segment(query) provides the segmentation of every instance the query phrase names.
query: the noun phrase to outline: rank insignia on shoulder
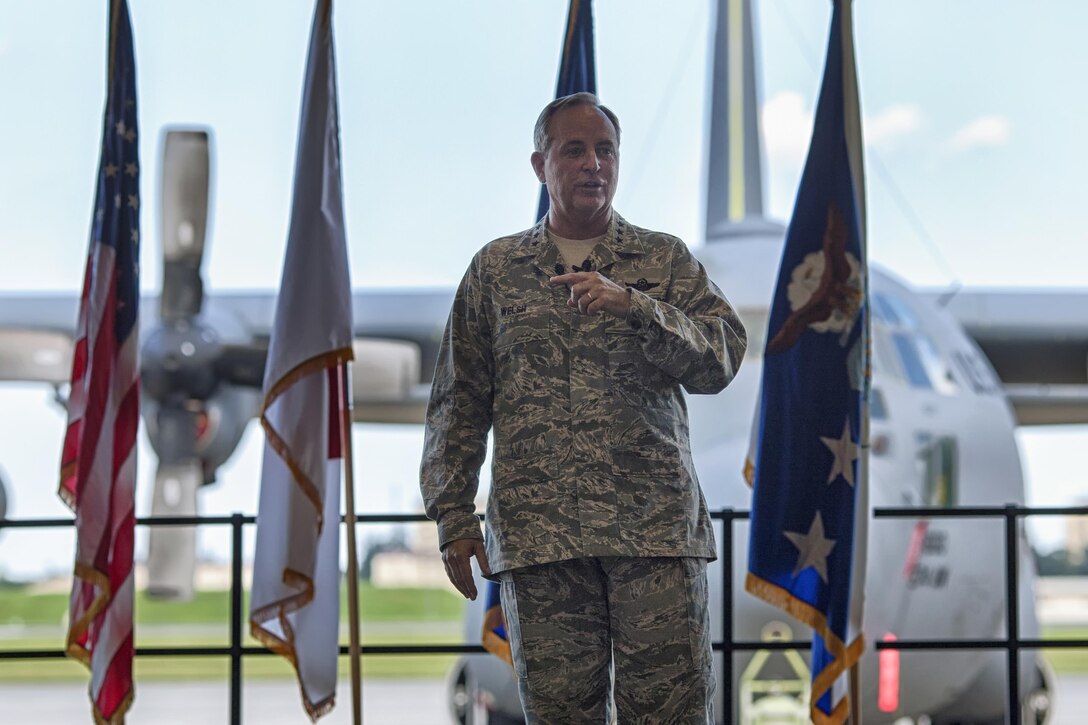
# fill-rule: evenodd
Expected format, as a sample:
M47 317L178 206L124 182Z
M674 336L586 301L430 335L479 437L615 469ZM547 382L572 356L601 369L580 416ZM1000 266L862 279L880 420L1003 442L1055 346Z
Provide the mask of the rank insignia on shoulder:
M660 286L660 282L650 282L645 278L640 278L634 283L629 283L628 286L641 292L644 292L657 287Z

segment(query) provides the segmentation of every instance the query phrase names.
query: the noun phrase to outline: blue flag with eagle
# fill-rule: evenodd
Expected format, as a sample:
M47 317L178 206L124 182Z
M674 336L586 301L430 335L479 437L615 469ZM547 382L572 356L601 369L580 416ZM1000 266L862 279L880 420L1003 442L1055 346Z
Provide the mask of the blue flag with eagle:
M557 82L556 98L580 92L596 93L595 58L591 0L571 0L569 8ZM489 582L485 598L485 613L482 630L482 645L488 651L512 665L512 657L500 603L499 586L494 582ZM542 185L536 220L540 219L549 211L549 199L547 188Z
M556 88L556 99L579 92L596 93L594 36L591 0L571 0L569 8ZM536 220L542 219L548 211L550 203L547 188L542 185L540 195Z
M868 288L860 118L852 37L851 0L835 0L826 62L809 151L787 234L769 321L755 443L747 590L813 627L811 716L814 723L842 723L849 714L848 698L840 696L841 676L858 661L864 647L860 627L868 509L867 498L868 401L870 388Z

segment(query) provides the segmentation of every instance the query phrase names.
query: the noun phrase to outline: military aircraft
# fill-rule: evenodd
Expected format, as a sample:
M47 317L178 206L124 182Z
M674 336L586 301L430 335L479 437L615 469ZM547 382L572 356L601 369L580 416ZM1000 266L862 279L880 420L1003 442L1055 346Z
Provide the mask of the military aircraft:
M148 437L158 458L151 509L152 515L181 516L196 515L198 489L215 481L217 469L235 450L247 425L258 411L274 298L268 294L205 294L200 269L205 246L211 172L209 129L173 128L162 132L159 237L162 241L163 285L160 296L141 300L141 412ZM353 385L355 421L400 423L421 421L437 349L437 340L453 294L426 292L357 293L355 297L356 363ZM71 295L30 295L6 296L0 303L0 381L40 382L54 386L61 404L70 375L71 353L78 299ZM148 555L149 593L166 598L191 598L196 559L195 531L192 527L155 527L150 530ZM5 499L0 481L0 502Z
M958 291L940 294L916 291L889 272L871 268L873 355L870 485L870 506L950 507L1024 503L1024 481L1015 436L1016 426L1085 423L1088 419L1088 295ZM688 397L693 453L709 509L747 509L750 494L741 477L758 397L769 304L777 277L786 228L764 217L752 19L748 0L718 2L712 70L705 246L696 253L741 315L749 334L748 354L736 379L721 395ZM871 523L867 562L865 635L868 642L906 638L946 640L995 638L1005 636L1005 575L1000 529L992 523L968 520L882 519ZM863 719L882 723L926 716L933 723L1004 723L1007 682L1003 654L987 652L913 653L882 661L871 648L862 661ZM797 652L735 654L734 702L715 707L721 723L807 722L807 670ZM464 656L449 677L451 710L458 722L523 722L510 668L495 657ZM743 592L748 553L746 525L739 525L722 547L735 572L731 613L736 640L808 641L812 634L782 613ZM1022 652L1020 686L1026 722L1044 723L1051 712L1051 674L1038 652ZM1038 637L1031 549L1023 534L1018 545L1020 636ZM466 621L466 637L475 637L482 627L483 607L476 606ZM719 569L710 567L711 602L720 602L723 590ZM720 641L723 631L721 610L713 609L712 638Z
M1056 300L1028 295L961 291L949 300L912 290L887 272L873 270L874 382L871 505L963 505L1023 502L1023 484L1014 434L1015 426L1088 422L1088 300L1071 294ZM213 165L209 130L177 127L163 133L159 237L164 265L162 294L142 301L144 425L158 458L152 514L195 513L198 492L233 451L258 406L264 349L274 310L272 294L205 292L201 274ZM729 87L723 40L730 31L724 11L718 15L705 245L697 253L743 316L751 337L750 354L734 384L720 396L690 398L696 461L710 508L748 508L748 493L740 477L756 397L767 310L781 248L783 227L764 218L751 26L743 26L742 87ZM982 522L958 522L874 521L869 551L867 637L983 638L1003 634L1003 574L998 527ZM442 327L452 295L450 291L356 293L355 416L360 421L419 423ZM936 722L1001 722L1005 679L1000 656L991 653L903 654L895 710L879 709L877 657L867 654L863 679L867 716L874 723L926 714ZM63 401L77 302L75 295L22 295L0 297L0 380L34 381L55 386ZM460 659L451 676L451 705L465 723L482 709L495 721L517 718L516 695L506 666L489 655ZM719 702L718 713L727 723L753 719L790 700L804 713L803 696L781 697L791 676L780 668L748 669L760 657L736 657L738 677L736 719ZM179 528L153 531L149 565L152 590L166 596L186 596L192 591L193 531ZM808 633L734 586L734 634L739 639L784 638L806 642ZM1035 653L1024 653L1022 690L1026 701L1043 702L1049 682ZM1023 637L1036 632L1028 547L1022 544L1020 603ZM745 529L741 525L730 543L735 572L745 571ZM470 642L478 638L482 611L473 605L466 625ZM740 99L739 124L729 124L730 98ZM721 600L722 581L712 579L712 599ZM723 623L716 619L713 635L720 639Z

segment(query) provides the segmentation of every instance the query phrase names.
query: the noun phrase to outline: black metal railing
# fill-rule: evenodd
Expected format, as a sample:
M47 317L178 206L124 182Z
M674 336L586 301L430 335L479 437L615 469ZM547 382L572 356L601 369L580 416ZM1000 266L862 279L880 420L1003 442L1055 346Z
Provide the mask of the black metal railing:
M1004 520L1006 587L1006 636L1002 638L942 640L909 639L875 643L875 650L1005 650L1007 658L1007 716L1012 725L1021 724L1019 652L1025 649L1065 648L1088 648L1088 639L1025 639L1020 637L1018 593L1018 526L1020 519L1030 516L1088 515L1088 507L1060 507L1030 508L1011 504L1007 506L935 508L915 508L895 507L874 509L874 518L1000 518ZM245 657L273 654L262 646L243 646L243 526L255 524L256 517L236 513L229 516L157 517L138 518L136 524L144 526L231 526L230 644L224 647L204 646L135 647L136 657L172 657L189 656L230 657L230 721L232 725L241 724L243 663ZM727 551L719 559L722 576L722 638L711 645L716 652L722 652L721 686L724 703L732 703L734 680L733 653L763 650L806 650L809 643L785 641L776 642L735 640L732 612L734 572L731 553ZM428 654L473 654L486 652L480 645L423 644L401 645L360 645L361 655ZM73 519L0 519L0 529L43 528L61 528L74 526ZM429 521L423 514L361 514L356 517L359 524L417 523ZM0 650L0 660L55 659L66 657L63 648L43 650ZM734 522L749 519L749 512L725 508L710 515L723 523L724 541L733 541ZM348 646L340 646L340 655L348 655Z

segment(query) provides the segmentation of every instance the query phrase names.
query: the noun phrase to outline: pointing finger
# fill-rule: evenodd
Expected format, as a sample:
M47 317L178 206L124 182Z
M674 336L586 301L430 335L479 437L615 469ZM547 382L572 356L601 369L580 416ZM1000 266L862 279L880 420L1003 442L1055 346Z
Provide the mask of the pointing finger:
M573 272L555 276L549 278L549 283L555 285L564 285L575 284L591 277L595 273L591 272Z

